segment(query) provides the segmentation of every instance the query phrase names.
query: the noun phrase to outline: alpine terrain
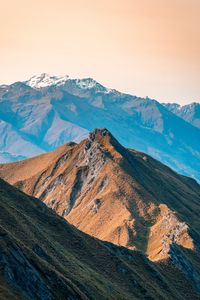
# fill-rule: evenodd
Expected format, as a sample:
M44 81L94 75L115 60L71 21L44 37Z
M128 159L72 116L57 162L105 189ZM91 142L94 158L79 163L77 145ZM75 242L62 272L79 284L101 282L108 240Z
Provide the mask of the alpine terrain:
M27 300L31 299L46 300L66 299L70 300L127 299L198 299L197 289L186 278L184 274L177 268L173 264L170 260L157 264L151 262L138 252L97 240L79 231L53 212L37 199L27 196L0 179L0 267L1 271L0 280L0 300Z
M194 126L198 128L200 128L200 104L195 102L190 104L182 106L178 104L174 103L170 104L172 103L162 104L172 112L183 119L188 122Z
M23 159L56 149L60 145L70 141L79 142L88 136L89 132L96 128L107 127L123 146L136 149L145 152L169 166L180 173L200 180L200 129L198 125L200 121L199 114L195 114L195 117L184 116L154 100L126 94L107 88L90 78L82 79L71 79L67 76L61 77L42 74L23 82L17 82L12 85L0 85L0 133L1 137L0 152L0 162L9 162Z
M32 196L37 197L69 222L82 231L103 241L111 242L118 246L123 246L128 249L138 251L146 255L150 261L160 263L170 261L180 270L197 291L200 291L200 238L199 234L200 230L199 220L200 216L200 187L195 180L178 174L169 168L144 153L125 148L119 143L107 129L95 129L88 138L77 144L73 142L64 145L52 152L19 162L4 164L0 165L0 176L23 191Z

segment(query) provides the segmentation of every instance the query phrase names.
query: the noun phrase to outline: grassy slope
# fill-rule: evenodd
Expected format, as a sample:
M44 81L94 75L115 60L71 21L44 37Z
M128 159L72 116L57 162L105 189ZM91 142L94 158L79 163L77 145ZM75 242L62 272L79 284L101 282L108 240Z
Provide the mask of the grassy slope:
M77 145L71 144L65 145L52 152L20 162L0 165L0 176L10 183L14 184L25 192L38 198L55 209L58 214L62 215L70 222L81 230L102 240L106 240L114 243L130 247L135 246L144 252L147 250L150 226L154 224L161 204L167 205L170 210L175 211L179 220L185 222L195 236L196 247L200 248L198 244L200 228L199 220L200 216L200 186L193 180L177 174L169 168L143 153L122 147L109 133L104 136L98 129L95 138L89 150L85 151L88 139ZM90 170L101 162L102 154L110 157L99 171L89 176L82 166L86 166ZM65 215L65 211L68 206L73 193L73 188L77 191L74 204L69 214ZM97 214L91 209L95 199L100 199L101 204ZM87 182L85 190L76 184L80 182L79 171L83 176L83 184ZM99 191L100 186L107 175L109 182L100 193ZM86 161L92 157L91 163ZM53 207L52 200L56 201ZM101 150L96 151L101 146Z
M136 252L132 252L124 248L101 242L80 232L57 215L37 199L29 197L6 183L0 179L0 268L1 272L0 289L1 299L41 299L73 299L66 297L72 296L76 299L199 299L181 273L168 262L161 264L150 263L144 256Z

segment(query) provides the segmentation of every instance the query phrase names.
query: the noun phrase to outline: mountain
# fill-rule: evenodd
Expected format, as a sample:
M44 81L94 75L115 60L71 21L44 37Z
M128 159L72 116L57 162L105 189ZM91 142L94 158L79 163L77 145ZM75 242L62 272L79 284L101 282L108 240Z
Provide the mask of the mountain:
M194 126L198 128L200 128L200 103L195 103L195 102L190 104L182 106L178 104L174 103L170 104L172 103L163 104L166 108L175 114L180 117Z
M45 73L42 73L42 74L31 77L29 80L24 82L26 84L31 87L39 89L41 88L50 86L55 85L59 86L60 85L64 85L69 78L67 75L62 77L58 76L52 76Z
M56 300L60 299L77 300L111 299L115 300L152 299L199 299L196 287L191 285L182 272L174 266L170 260L159 264L152 263L140 253L97 240L79 231L53 212L37 199L30 197L0 179L0 300L28 300L32 299L45 300Z
M181 270L197 289L200 289L200 226L199 222L200 214L200 187L195 180L179 175L164 165L145 154L134 150L124 148L112 135L107 129L96 129L85 140L78 144L70 143L59 147L56 151L23 161L14 163L0 165L0 176L23 191L30 195L37 197L64 218L79 229L101 240L111 242L119 246L123 246L131 250L137 250L147 255L150 260L158 262L165 261L170 258L177 267Z
M182 119L158 102L147 98L143 98L121 93L113 89L108 89L91 78L81 79L71 79L67 76L60 77L41 74L23 82L0 86L0 130L3 134L0 150L0 158L2 162L8 162L37 155L54 149L62 144L70 141L79 142L88 136L89 132L95 128L107 127L123 146L143 151L164 163L180 173L200 180L200 129Z

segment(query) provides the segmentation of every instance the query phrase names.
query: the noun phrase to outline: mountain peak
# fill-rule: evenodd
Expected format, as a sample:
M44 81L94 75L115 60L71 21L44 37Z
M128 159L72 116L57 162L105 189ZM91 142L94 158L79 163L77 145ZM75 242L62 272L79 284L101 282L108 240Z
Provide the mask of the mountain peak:
M92 78L88 77L89 78L84 78L78 79L80 78L75 79L71 79L68 75L62 76L56 76L45 73L40 74L32 76L29 80L23 82L27 85L33 88L38 89L46 87L55 86L62 86L66 84L66 82L70 81L73 82L76 86L82 90L91 90L95 89L96 92L100 92L107 93L114 92L116 93L117 91L105 87Z
M99 128L97 128L90 132L89 137L87 140L86 148L91 146L91 144L95 142L96 143L104 146L107 150L105 150L110 152L110 154L116 156L116 152L122 154L123 156L125 149L116 139L107 128L97 129Z
M200 103L196 102L192 102L192 103L181 106L181 105L174 103L170 104L172 103L164 104L164 105L167 109L182 119L186 121L194 126L198 128L200 128Z
M104 128L100 129L96 128L91 132L90 132L89 136L90 140L100 139L106 136L108 137L109 136L110 138L111 134L107 128Z
M0 165L0 176L25 192L40 199L71 223L87 233L103 240L132 249L137 249L147 254L150 259L154 261L170 258L170 248L172 244L176 244L186 249L194 250L196 242L190 234L191 230L198 232L199 228L189 217L193 209L200 213L198 205L200 187L195 183L175 173L165 166L140 152L124 148L106 128L93 130L87 139L75 145L67 145L53 152L21 162L10 164ZM178 187L179 193L174 190L174 186ZM187 204L187 211L184 210ZM182 203L181 208L178 203Z
M50 75L46 73L41 73L43 74L36 75L32 77L27 81L25 83L30 86L34 88L41 88L50 86L55 85L61 85L65 84L65 83L69 78L69 76L68 75L62 76L56 76Z
M84 89L89 89L94 88L98 85L100 85L99 83L92 78L84 78L82 79L76 79L76 84L80 87Z

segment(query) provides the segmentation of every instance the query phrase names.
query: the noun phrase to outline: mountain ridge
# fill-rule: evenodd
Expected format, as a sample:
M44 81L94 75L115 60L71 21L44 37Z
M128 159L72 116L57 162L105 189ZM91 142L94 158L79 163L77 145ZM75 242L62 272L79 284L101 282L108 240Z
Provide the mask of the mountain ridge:
M61 216L79 229L101 240L111 242L119 246L123 246L131 250L137 250L146 255L151 260L158 263L169 259L173 260L174 264L189 278L194 274L192 281L195 287L200 288L200 279L199 264L200 260L199 229L199 224L198 220L200 215L199 203L200 199L200 187L195 180L179 175L159 162L144 153L124 148L113 136L108 130L104 129L95 129L88 138L78 144L74 143L69 143L60 147L55 151L33 158L19 162L0 165L0 177L32 196L37 197Z
M43 152L51 151L63 143L71 141L79 142L87 136L93 128L105 127L109 129L125 147L134 148L147 153L166 164L180 173L200 180L200 147L198 141L200 138L200 129L195 127L184 120L156 101L149 99L145 99L130 95L121 93L115 90L106 88L92 79L84 79L80 80L67 78L62 85L53 85L40 88L32 88L26 84L18 82L8 86L0 86L0 118L4 123L0 124L0 131L4 132L5 137L10 143L1 143L0 156L4 162L11 160L15 160L17 157L24 158L37 155ZM9 138L14 135L18 146L18 153L16 153ZM56 80L62 80L62 77Z
M200 103L194 102L189 104L181 106L181 105L174 103L170 104L172 103L163 104L166 108L189 123L198 128L200 128Z

